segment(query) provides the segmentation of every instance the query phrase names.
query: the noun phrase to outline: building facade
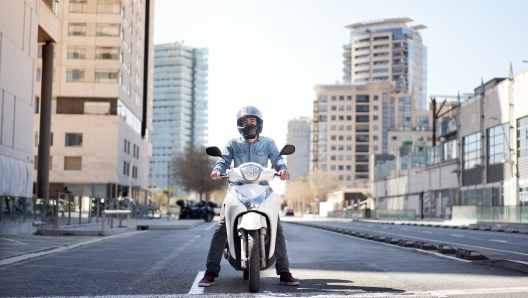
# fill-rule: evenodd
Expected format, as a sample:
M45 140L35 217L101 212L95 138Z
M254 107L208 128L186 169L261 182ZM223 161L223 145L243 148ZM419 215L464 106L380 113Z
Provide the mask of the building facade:
M301 117L298 119L288 120L288 128L287 143L295 146L296 150L295 154L286 157L287 164L291 180L294 181L302 177L302 178L306 179L310 171L310 156L311 152L310 148L311 124L311 118L307 117Z
M360 84L349 84L319 85L315 86L317 99L314 103L314 109L312 133L312 157L313 167L336 173L343 187L352 187L354 179L369 180L369 154L386 154L390 149L394 150L400 147L404 141L425 144L431 143L432 137L429 126L430 116L428 112L420 109L414 104L413 95L395 92L395 82L371 82Z
M207 81L208 73L208 48L193 48L180 43L155 45L154 60L154 86L153 131L152 135L153 155L151 162L151 183L153 187L162 188L167 188L171 183L170 165L173 158L189 144L200 146L206 146L208 135L207 129L208 125Z
M386 81L392 81L396 83L394 92L401 93L413 94L419 109L427 110L427 48L423 45L421 36L418 30L426 28L423 24L409 27L405 25L413 20L409 18L392 18L351 24L345 27L351 30L349 44L344 45L344 83L356 83Z
M528 223L528 212L522 206L528 205L528 107L523 103L528 91L527 70L507 78L496 78L475 88L473 96L460 102L458 110L450 119L443 119L442 123L456 123L439 127L439 135L443 137L439 146L426 148L424 157L415 152L412 157L399 158L375 167L372 193L377 202L377 209L399 210L414 209L417 216L423 214L427 217L444 217L448 218L486 221ZM409 167L405 159L415 160L424 158L425 162L420 164L414 163Z
M27 121L32 118L36 104L35 93L40 91L40 85L36 84L35 65L37 63L38 47L37 43L56 43L59 39L59 22L57 6L57 1L2 1L2 7L0 11L0 21L2 25L0 29L0 196L32 197L34 175L33 170L34 159L33 148L33 122ZM1 212L9 209L5 205L6 201L2 200Z
M148 185L149 163L152 149L149 140L151 129L152 102L153 38L153 0L116 1L94 0L71 0L58 2L60 37L55 49L51 130L50 171L50 197L55 197L65 186L74 194L112 198L126 195L144 203ZM42 62L39 58L36 62L36 102L34 121L34 157L38 158L37 148L39 141L39 105Z

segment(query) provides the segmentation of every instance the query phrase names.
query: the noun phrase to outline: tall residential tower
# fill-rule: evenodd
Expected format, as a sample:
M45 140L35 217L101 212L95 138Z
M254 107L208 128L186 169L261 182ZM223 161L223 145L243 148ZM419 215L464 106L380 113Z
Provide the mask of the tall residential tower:
M311 121L310 117L301 117L298 119L288 120L288 130L287 143L295 146L296 150L295 154L286 157L288 168L291 176L291 180L294 181L302 177L306 179L310 170L310 143Z
M200 146L205 146L207 141L208 108L207 95L208 57L208 48L193 48L177 42L168 44L160 44L155 46L154 59L154 92L153 125L154 129L152 134L153 156L151 163L151 185L160 188L166 188L170 183L170 161L189 144Z
M392 18L351 24L345 27L351 30L349 44L344 45L344 83L355 83L389 81L395 82L395 92L413 94L418 108L427 110L427 48L422 43L422 38L418 30L427 28L423 25L416 25L409 27L405 24L414 21L409 18Z

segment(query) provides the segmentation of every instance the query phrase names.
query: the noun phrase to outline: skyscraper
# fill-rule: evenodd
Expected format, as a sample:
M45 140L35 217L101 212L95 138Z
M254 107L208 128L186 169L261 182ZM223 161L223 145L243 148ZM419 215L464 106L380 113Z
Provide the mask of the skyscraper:
M291 176L291 180L294 181L301 177L306 178L310 170L310 143L311 121L310 117L301 117L298 119L288 120L288 130L287 143L295 146L296 150L295 154L286 157L287 165Z
M351 30L349 44L344 45L344 83L355 83L385 81L392 81L396 84L395 92L413 94L417 107L426 110L427 106L427 48L423 45L421 36L418 30L427 28L423 25L416 25L409 27L405 24L414 20L408 18L394 18L390 19L375 20L352 24L345 27Z
M55 198L65 185L74 194L115 198L121 194L145 202L151 149L149 141L152 92L150 86L152 82L151 70L153 65L151 55L153 44L153 0L114 1L76 0L59 2L60 37L55 49L51 127L50 172L50 196ZM35 138L33 150L36 160L39 140L39 106L42 59L36 59L36 97L37 101L34 118Z
M153 155L151 162L151 184L159 188L167 188L168 182L170 185L170 161L189 144L200 146L206 145L208 135L207 131L208 119L207 87L208 65L208 48L193 48L177 42L176 43L156 45L154 55L154 86L153 131L152 135Z

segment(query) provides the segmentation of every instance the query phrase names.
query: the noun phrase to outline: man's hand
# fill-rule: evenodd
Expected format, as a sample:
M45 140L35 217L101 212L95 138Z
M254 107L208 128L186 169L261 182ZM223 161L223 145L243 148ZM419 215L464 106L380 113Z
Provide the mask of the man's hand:
M277 173L280 175L280 179L283 180L289 180L290 176L289 172L286 170L281 170Z
M222 177L219 176L221 175L219 171L214 171L216 172L212 172L210 176L213 180L218 180Z

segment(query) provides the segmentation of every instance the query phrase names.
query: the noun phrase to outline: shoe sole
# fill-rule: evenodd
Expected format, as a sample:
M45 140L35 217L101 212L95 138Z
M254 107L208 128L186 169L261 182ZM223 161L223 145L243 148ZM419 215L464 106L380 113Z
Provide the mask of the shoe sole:
M287 282L281 281L280 284L282 285L297 286L299 285L299 282Z
M198 286L201 287L208 287L215 284L213 283L215 282L210 282L212 283L199 283Z

